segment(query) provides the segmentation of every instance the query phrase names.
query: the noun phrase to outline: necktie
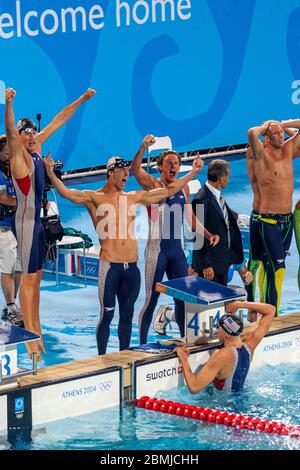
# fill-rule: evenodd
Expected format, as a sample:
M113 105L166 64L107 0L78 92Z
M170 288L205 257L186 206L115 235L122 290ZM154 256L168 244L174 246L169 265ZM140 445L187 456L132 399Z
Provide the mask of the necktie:
M229 223L228 212L226 207L225 200L223 196L220 196L220 204L223 214L225 222L227 227L228 237L228 247L230 247L230 241L231 243L230 236L230 230Z

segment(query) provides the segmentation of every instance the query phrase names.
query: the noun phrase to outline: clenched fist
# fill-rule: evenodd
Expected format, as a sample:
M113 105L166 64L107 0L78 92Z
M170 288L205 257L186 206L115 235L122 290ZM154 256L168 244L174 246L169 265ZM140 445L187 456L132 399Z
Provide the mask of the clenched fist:
M12 102L16 95L16 91L15 90L11 88L7 88L5 91L5 98L6 102Z
M193 163L193 173L196 175L201 171L204 165L204 163L200 156L201 155L197 155L194 160Z
M142 145L146 148L147 148L152 145L156 142L155 137L151 134L149 134L145 136L143 140Z
M96 92L97 91L91 88L89 88L82 96L83 101L86 101L90 99L95 96Z

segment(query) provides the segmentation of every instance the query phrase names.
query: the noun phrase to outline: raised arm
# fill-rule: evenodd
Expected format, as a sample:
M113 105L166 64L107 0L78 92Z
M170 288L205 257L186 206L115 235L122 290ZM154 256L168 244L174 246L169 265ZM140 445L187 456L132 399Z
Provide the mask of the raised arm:
M51 122L38 134L38 139L41 144L46 141L49 137L61 127L69 120L80 105L84 103L91 98L96 94L95 90L89 88L87 91L71 104L67 106L55 116Z
M15 122L13 106L13 101L16 95L16 91L11 88L5 89L5 99L6 103L5 112L5 125L8 145L12 156L16 153L17 149L21 151L22 146L17 129L15 127Z
M199 174L199 173L202 169L204 165L203 161L199 155L197 155L194 160L193 163L193 167L191 171L186 175L174 181L170 184L169 184L167 189L169 190L169 196L173 196L174 195L185 187L188 183L190 181Z
M143 140L140 147L131 164L130 168L138 182L144 189L149 190L153 189L159 185L156 179L151 175L146 172L141 166L144 154L147 148L151 145L155 143L155 139L153 135L149 133Z
M19 134L15 126L15 121L13 107L13 101L16 95L16 91L11 88L7 88L5 92L6 107L5 108L5 123L7 138L7 142L10 150L11 156L10 167L13 175L18 178L24 177L28 174L28 170L30 166L31 162L28 161L28 156L21 142Z
M91 191L81 191L67 188L64 184L55 174L53 169L54 167L54 163L49 154L44 160L46 167L47 173L52 183L60 195L62 197L68 199L73 202L77 204L85 205L93 203L93 195Z
M250 347L253 352L255 349L269 330L275 315L276 310L274 306L269 304L263 303L248 302L238 301L234 301L226 305L226 309L227 313L235 313L239 309L246 309L254 311L263 317L259 320L257 328L251 333L247 334L246 341Z
M294 119L296 120L291 120L283 121L281 124L286 133L291 136L285 144L292 143L292 159L296 158L300 156L300 131L299 133L300 127L300 119ZM298 132L293 131L292 130L291 128L296 129L298 129ZM291 130L293 133L292 135Z
M156 204L170 196L169 195L169 192L167 188L158 188L147 191L145 190L136 191L135 203L137 204L141 204L147 206L151 206L152 204Z
M253 155L252 151L250 147L248 147L246 151L247 170L247 171L251 184L253 184L257 183L257 178L256 178L254 170Z
M137 191L136 196L136 203L147 205L155 204L168 197L172 196L184 188L186 184L196 176L201 170L204 164L200 157L196 157L193 162L193 170L183 177L174 181L165 188L160 188L154 189L150 191Z
M254 160L262 160L264 155L263 144L259 139L260 135L264 135L267 129L269 124L274 121L267 121L267 122L259 126L251 128L248 131L248 140L253 156Z
M224 361L227 355L220 350L216 352L212 355L208 361L201 369L198 373L194 373L191 368L188 359L189 355L189 351L183 347L179 347L174 350L176 352L179 359L182 365L183 372L186 383L191 393L197 393L209 385L216 377L224 365Z
M287 129L283 129L285 130L285 134L286 134L290 137L292 137L297 133L294 129L290 128L285 128Z

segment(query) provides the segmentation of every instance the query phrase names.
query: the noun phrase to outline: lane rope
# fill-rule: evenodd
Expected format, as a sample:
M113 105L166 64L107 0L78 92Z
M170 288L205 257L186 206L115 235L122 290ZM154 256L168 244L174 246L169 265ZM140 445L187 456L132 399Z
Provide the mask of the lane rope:
M185 404L168 400L153 398L147 396L143 396L138 399L129 402L134 406L148 410L184 417L211 423L220 424L227 426L234 427L251 431L257 431L272 434L283 435L296 438L300 438L300 425L291 425L275 421L268 420L250 416L246 416L234 413L230 413L225 411Z

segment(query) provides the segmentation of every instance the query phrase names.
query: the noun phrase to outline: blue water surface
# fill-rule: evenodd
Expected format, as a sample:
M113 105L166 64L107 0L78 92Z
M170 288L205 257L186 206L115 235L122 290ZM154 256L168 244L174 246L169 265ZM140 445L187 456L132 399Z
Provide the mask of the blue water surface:
M34 449L224 449L300 449L298 439L228 428L211 424L205 424L188 419L160 414L125 406L120 414L119 408L102 411L93 414L49 424L36 430L30 443L19 445ZM54 277L46 276L41 285L41 305L40 314L47 353L39 367L96 356L95 330L99 317L97 282L89 282L87 288L77 279L61 278L62 284L56 287ZM186 389L176 390L160 395L182 402L223 409L285 422L299 424L300 374L298 364L287 364L274 367L267 366L250 373L245 391L238 395L224 395L210 389L195 396L190 395ZM246 172L246 160L231 162L231 180L224 194L229 206L241 214L250 214L252 202L252 192ZM293 240L287 262L287 271L283 287L281 309L286 313L300 311L300 304L297 277L299 257ZM98 240L86 209L57 198L64 226L74 227L90 235L97 246ZM143 208L138 210L137 229L139 235L139 263L142 274L144 269L144 251L147 234L147 219L146 212ZM132 345L138 344L138 331L137 318L144 301L144 282L135 307L132 335ZM118 309L116 308L107 352L117 351L119 346L117 337ZM300 162L295 161L295 181L294 204L300 197ZM28 366L29 362L25 347L21 345L19 366ZM87 185L77 185L78 189L99 189L104 183L100 182ZM136 181L131 177L127 184L127 190L137 189ZM180 335L174 322L171 330L167 331L169 337ZM172 304L171 299L162 295L158 304ZM150 329L149 341L156 341L161 338ZM206 181L206 166L199 178L202 184ZM232 283L242 285L240 278L235 274ZM7 448L8 443L0 441L0 447Z
M126 404L122 408L116 407L81 416L39 426L34 429L31 438L27 442L18 441L16 445L17 449L48 450L139 450L198 450L300 450L300 439L233 428L211 423L204 423L197 420L142 409ZM284 364L274 367L266 366L249 373L244 391L237 394L221 393L211 387L196 395L191 395L185 387L157 394L158 397L180 402L261 418L291 424L299 424L300 376L299 364ZM4 438L0 442L0 450L12 447Z

